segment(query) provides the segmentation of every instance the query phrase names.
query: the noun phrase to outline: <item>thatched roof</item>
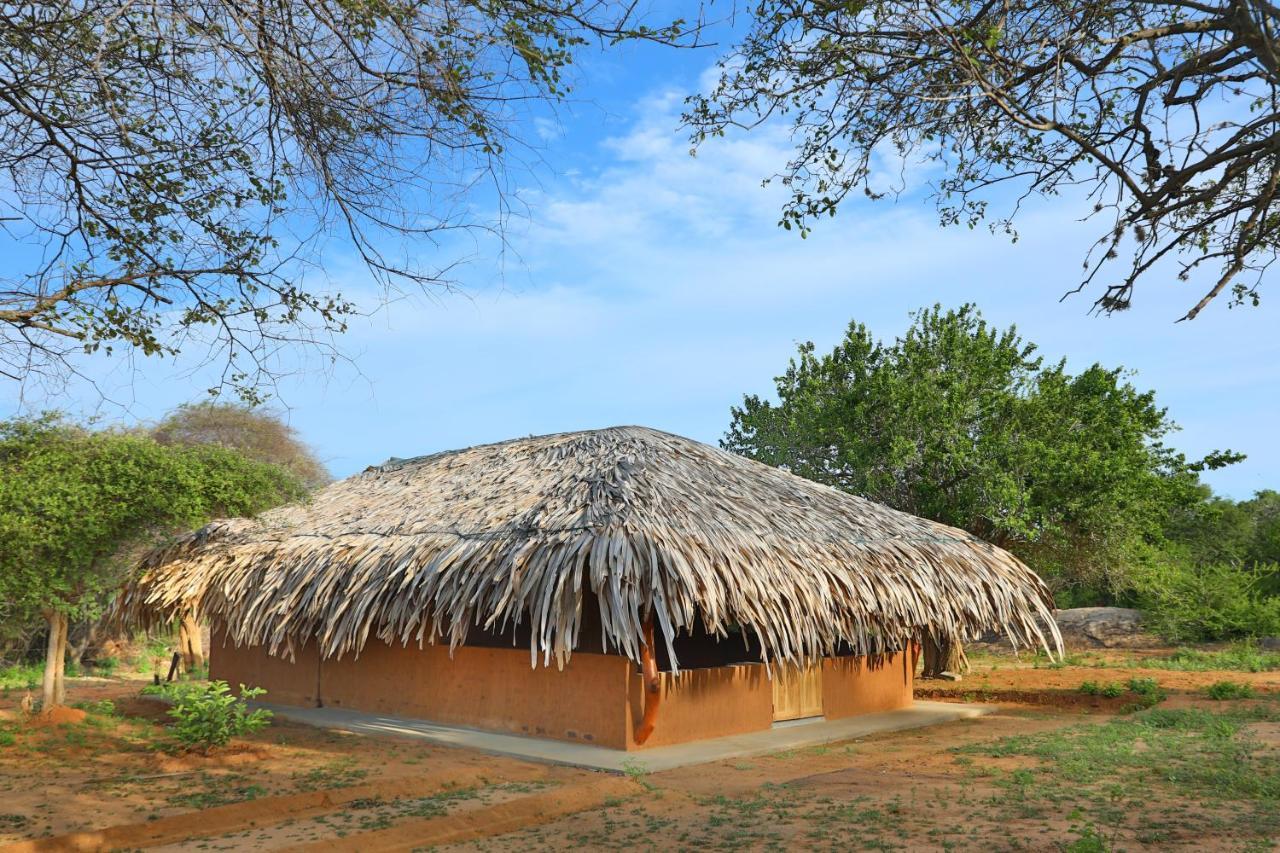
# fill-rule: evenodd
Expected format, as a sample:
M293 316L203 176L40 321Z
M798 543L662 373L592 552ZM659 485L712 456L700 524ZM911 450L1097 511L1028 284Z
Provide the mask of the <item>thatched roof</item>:
M1053 603L1043 582L1015 557L960 530L918 518L688 439L641 427L619 427L522 439L387 463L322 489L309 504L272 511L255 520L218 521L152 555L126 609L169 612L195 599L203 613L223 622L236 644L261 644L284 654L315 637L326 655L358 652L371 635L389 642L462 642L470 625L499 630L526 623L532 627L532 655L564 661L576 645L586 592L594 592L606 645L639 660L644 620L652 615L674 661L673 637L700 622L721 636L737 626L757 637L768 660L806 661L847 644L866 653L895 647L926 630L962 637L997 628L1020 644L1057 650L1060 640L1042 633Z

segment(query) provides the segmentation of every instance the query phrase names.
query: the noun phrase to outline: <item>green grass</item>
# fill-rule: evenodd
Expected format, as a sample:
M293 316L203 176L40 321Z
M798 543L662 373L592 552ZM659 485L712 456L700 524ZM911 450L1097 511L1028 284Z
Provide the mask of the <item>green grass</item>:
M1280 670L1280 652L1261 650L1255 644L1243 642L1218 650L1203 650L1192 648L1180 648L1166 657L1138 659L1128 663L1131 667L1185 671L1225 671L1260 672Z
M1225 820L1241 832L1265 838L1280 832L1280 752L1261 743L1248 728L1251 723L1280 721L1276 708L1238 706L1221 709L1153 709L1100 724L1087 724L1034 735L1010 737L993 742L956 748L953 752L961 758L1031 759L1031 765L1008 771L984 761L1002 793L988 803L1011 819L1062 813L1102 830L1124 828L1146 834L1144 843L1161 844L1161 820L1146 811L1154 801L1176 812L1181 831L1216 832ZM1094 839L1082 839L1082 849L1100 849L1088 846Z
M1219 701L1228 700L1246 699L1254 697L1254 692L1251 686L1247 684L1223 680L1216 682L1205 689L1205 694L1211 699Z
M43 676L43 664L20 664L12 666L0 668L0 690L34 690L39 687Z
M1151 707L1163 701L1168 696L1155 679L1149 678L1130 678L1126 685L1116 682L1101 683L1093 681L1085 681L1077 688L1079 693L1110 698L1116 698L1131 694L1134 700L1123 707L1122 712L1127 713Z
M179 807L200 810L255 799L266 794L266 788L251 781L250 777L244 774L217 775L201 771L194 790L185 790L168 798L169 804Z

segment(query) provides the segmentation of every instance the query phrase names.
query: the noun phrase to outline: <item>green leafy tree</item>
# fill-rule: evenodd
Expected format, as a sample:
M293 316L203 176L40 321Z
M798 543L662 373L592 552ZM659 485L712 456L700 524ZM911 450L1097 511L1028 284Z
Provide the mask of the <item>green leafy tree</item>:
M1151 393L1135 390L1122 371L1095 365L1073 376L1062 361L1048 365L1014 329L996 330L970 305L945 311L939 306L916 312L909 330L889 345L875 340L865 326L855 323L831 353L822 356L807 342L776 382L776 403L751 394L733 412L724 448L896 508L968 530L1029 560L1063 596L1097 596L1128 588L1125 568L1139 551L1160 541L1172 511L1201 499L1196 471L1237 461L1238 454L1219 453L1194 463L1162 442L1175 427Z
M444 283L454 258L424 259L422 247L443 242L458 229L499 230L513 207L504 170L539 104L559 102L569 90L567 70L582 48L623 39L683 42L679 23L654 30L633 18L633 4L578 0L491 2L476 0L293 0L166 2L87 1L13 4L0 10L0 255L9 262L0 280L0 375L26 381L35 373L63 374L76 352L123 348L144 356L205 348L226 367L222 383L252 400L270 379L275 353L293 343L326 347L357 306L330 290L320 271L330 235L357 254L385 290Z
M1090 3L1036 0L972 3L955 0L868 0L848 3L805 0L761 0L740 43L721 60L722 75L709 93L692 99L686 118L697 141L778 118L790 124L795 152L777 173L790 193L780 224L804 232L854 196L891 197L912 186L910 171L891 162L927 161L927 185L944 225L990 223L993 230L1014 233L1014 219L1027 195L1057 196L1080 188L1081 215L1097 221L1098 240L1085 259L1084 280L1064 281L1063 286L1102 284L1095 304L1103 311L1127 309L1139 280L1185 277L1201 266L1213 277L1183 318L1190 319L1223 293L1235 303L1257 302L1260 282L1280 246L1280 48L1275 41L1280 10L1261 0L1107 0Z
M132 550L149 545L176 528L196 525L215 515L246 515L304 494L301 484L284 469L246 459L233 451L216 447L168 448L145 436L111 431L91 431L49 416L0 422L0 542L0 598L9 610L4 619L43 617L49 629L43 693L45 708L63 702L65 694L63 676L69 620L95 617L129 569Z

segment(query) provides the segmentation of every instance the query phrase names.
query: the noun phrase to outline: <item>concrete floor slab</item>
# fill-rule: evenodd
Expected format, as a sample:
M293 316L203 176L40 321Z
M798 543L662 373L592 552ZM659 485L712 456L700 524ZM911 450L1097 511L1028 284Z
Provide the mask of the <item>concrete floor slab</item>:
M355 733L417 737L431 742L519 758L620 773L634 767L654 772L690 765L770 753L854 739L878 733L912 729L981 716L996 710L994 705L917 701L910 708L832 720L819 719L763 731L630 752L585 744L496 733L407 718L394 717L337 708L307 708L257 703L284 718L312 725Z

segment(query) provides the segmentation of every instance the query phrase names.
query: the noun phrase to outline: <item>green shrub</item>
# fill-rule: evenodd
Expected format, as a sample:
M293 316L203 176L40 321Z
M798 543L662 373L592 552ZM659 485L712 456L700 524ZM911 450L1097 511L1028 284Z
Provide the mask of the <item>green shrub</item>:
M1280 634L1280 596L1266 595L1265 586L1278 573L1275 565L1259 564L1249 568L1234 564L1220 564L1196 566L1177 560L1170 560L1146 569L1137 583L1137 598L1148 628L1171 641L1206 641Z
M1156 695L1163 692L1155 678L1139 678L1135 677L1130 679L1128 683L1128 687L1131 692L1141 695Z
M1236 642L1225 649L1208 651L1194 648L1180 648L1167 657L1144 659L1138 663L1139 667L1187 671L1217 671L1222 670L1248 672L1259 672L1280 670L1280 652L1262 651L1251 641Z
M95 661L94 666L96 672L103 677L112 677L120 666L120 659L113 657L104 657Z
M40 684L43 673L43 666L39 664L21 664L13 666L0 668L0 690L16 689L35 690Z
M167 714L175 720L172 727L174 737L180 747L187 750L198 750L207 754L212 749L224 746L234 737L258 731L268 725L272 715L270 711L263 709L249 710L247 701L266 693L262 688L249 688L242 684L239 696L234 695L225 681L217 681L202 685L188 684L168 692L174 703Z
M1115 698L1125 694L1125 689L1121 684L1114 682L1103 685L1100 691L1100 695L1109 698Z
M1086 695L1099 695L1101 691L1100 685L1096 682L1087 679L1086 681L1082 682L1077 691Z
M1228 681L1219 681L1206 688L1206 694L1209 698L1217 701L1252 698L1254 694L1252 687L1247 684Z

